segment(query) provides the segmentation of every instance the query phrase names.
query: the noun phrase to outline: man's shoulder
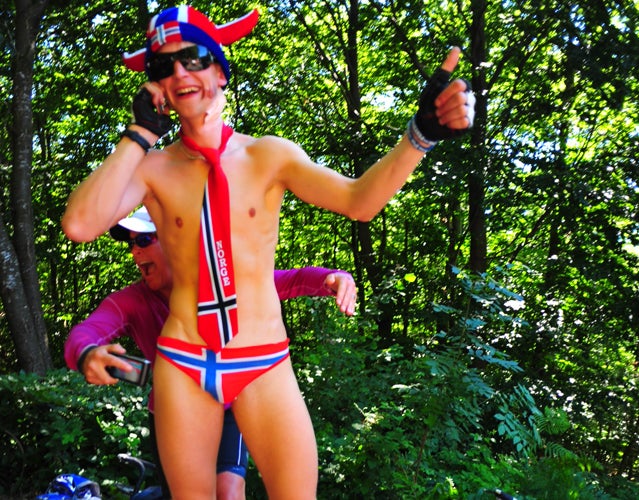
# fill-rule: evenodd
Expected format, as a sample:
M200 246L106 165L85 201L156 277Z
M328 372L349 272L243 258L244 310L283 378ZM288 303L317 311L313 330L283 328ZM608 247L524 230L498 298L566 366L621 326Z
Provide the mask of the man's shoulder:
M290 140L283 137L272 135L264 135L264 136L253 138L253 142L256 146L267 147L271 147L275 146L280 147L299 147L297 144Z
M172 143L161 149L151 148L140 165L140 169L144 172L153 174L157 172L158 169L169 168L173 166L175 162L180 160L179 150L176 145L176 143Z
M121 289L110 294L107 298L117 302L127 302L143 300L161 300L158 294L152 291L144 282L140 280L133 283Z
M292 141L282 137L271 135L265 135L258 138L254 138L245 145L248 154L263 158L282 160L289 157L295 157L299 155L307 156L300 146Z
M109 295L104 301L102 307L111 308L117 310L122 317L127 318L131 321L135 318L148 318L156 314L166 314L168 311L168 305L160 294L152 290L142 281L137 281Z

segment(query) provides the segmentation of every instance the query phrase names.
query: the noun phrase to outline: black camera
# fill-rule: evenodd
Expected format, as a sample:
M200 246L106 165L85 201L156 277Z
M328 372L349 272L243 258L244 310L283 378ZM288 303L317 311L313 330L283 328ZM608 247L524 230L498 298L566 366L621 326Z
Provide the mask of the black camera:
M107 372L113 377L139 386L143 386L147 383L151 369L151 363L146 359L128 355L111 353L114 356L116 356L128 362L133 368L130 372L126 372L118 368L110 366L106 367Z

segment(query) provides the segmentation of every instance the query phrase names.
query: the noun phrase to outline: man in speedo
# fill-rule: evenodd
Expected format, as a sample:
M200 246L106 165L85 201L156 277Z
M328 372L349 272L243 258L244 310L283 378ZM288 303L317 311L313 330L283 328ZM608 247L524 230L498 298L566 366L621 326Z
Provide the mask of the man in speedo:
M224 26L216 26L204 15L188 6L166 9L149 22L146 48L126 58L130 69L146 71L149 81L133 101L135 120L107 159L71 194L62 223L66 235L76 241L91 241L142 202L149 210L174 274L169 315L157 344L159 352L154 371L156 420L160 455L173 498L193 500L215 497L216 475L193 464L214 461L221 434L224 403L229 402L270 498L315 499L318 476L317 452L312 424L288 356L288 342L272 277L281 203L287 189L304 201L360 221L368 221L385 206L437 141L461 136L472 126L475 99L465 80L448 80L458 61L460 50L455 47L425 87L417 113L396 146L355 180L312 162L299 145L272 135L256 138L235 132L222 120L225 103L224 89L231 75L222 48L249 33L257 20L256 13ZM171 126L167 124L169 109L176 113L181 126L180 139L161 151L149 149Z
M123 354L126 350L114 341L126 335L132 339L145 357L154 363L156 352L156 343L169 311L168 302L172 286L172 274L156 233L156 228L146 209L142 207L110 229L110 234L115 240L127 242L133 259L139 270L141 279L111 294L83 321L73 327L65 343L65 359L69 368L80 371L89 383L100 385L118 382L107 372L107 367L114 366L126 371L128 367L126 363L112 354ZM348 272L315 267L274 271L274 281L280 300L303 296L319 296L334 295L337 306L346 315L353 315L356 303L356 288L352 276ZM245 498L245 482L248 466L248 451L231 410L226 408L221 441L217 456L217 498L221 500L241 500ZM171 498L157 454L153 412L153 393L151 392L148 405L149 413L150 442L156 463L160 465L156 470L164 498Z

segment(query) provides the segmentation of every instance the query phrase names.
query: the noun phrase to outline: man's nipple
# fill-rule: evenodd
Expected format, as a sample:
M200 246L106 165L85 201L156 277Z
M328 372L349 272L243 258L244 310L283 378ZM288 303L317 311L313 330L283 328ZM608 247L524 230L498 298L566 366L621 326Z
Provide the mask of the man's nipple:
M253 207L251 207L248 212L250 218L251 216L251 218L255 217L256 213L256 209Z

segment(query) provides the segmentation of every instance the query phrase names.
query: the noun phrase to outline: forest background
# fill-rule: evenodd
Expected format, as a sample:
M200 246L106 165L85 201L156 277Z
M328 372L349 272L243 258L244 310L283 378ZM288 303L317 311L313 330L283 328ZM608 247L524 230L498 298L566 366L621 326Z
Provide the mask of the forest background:
M471 81L477 97L476 125L469 136L437 145L387 208L370 223L355 223L287 197L282 210L277 268L322 265L351 271L359 286L359 310L354 320L341 317L328 299L298 299L282 304L297 373L316 428L320 458L320 498L485 498L496 487L526 498L635 498L639 445L638 330L639 324L638 267L639 1L519 1L229 1L222 4L191 2L221 25L257 7L262 15L254 34L226 49L231 64L228 123L246 134L284 136L302 145L310 156L344 174L355 177L398 141L415 109L421 87L454 44L464 51L455 75ZM172 4L146 1L2 0L0 23L0 122L0 436L0 495L16 496L43 490L57 472L80 472L109 485L119 473L114 458L118 451L142 452L144 437L144 393L128 387L94 388L64 368L62 346L70 327L90 313L107 294L126 285L138 275L125 249L105 236L86 244L73 244L61 233L60 220L69 193L111 150L130 119L129 103L145 76L125 70L120 54L142 47L149 15ZM260 497L259 479L253 469L249 478L249 498Z

